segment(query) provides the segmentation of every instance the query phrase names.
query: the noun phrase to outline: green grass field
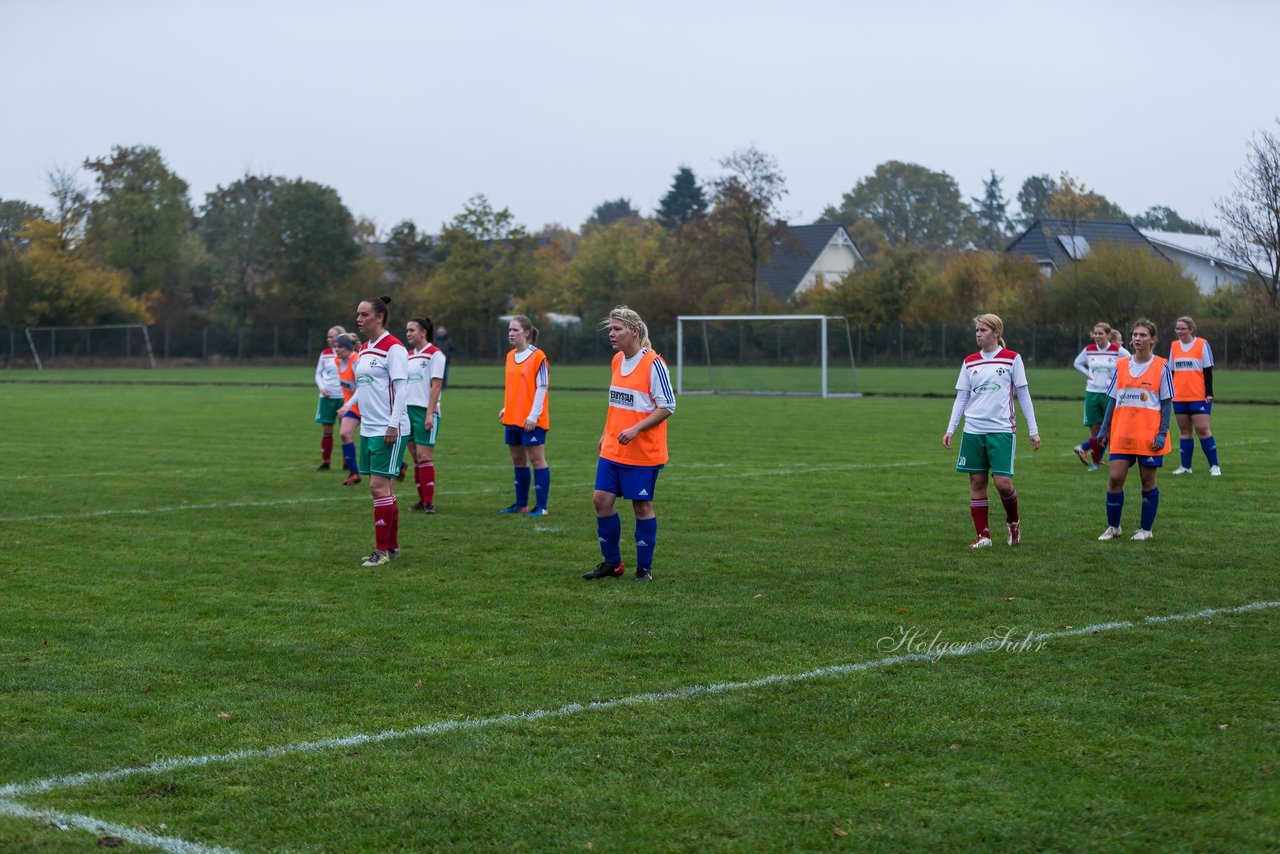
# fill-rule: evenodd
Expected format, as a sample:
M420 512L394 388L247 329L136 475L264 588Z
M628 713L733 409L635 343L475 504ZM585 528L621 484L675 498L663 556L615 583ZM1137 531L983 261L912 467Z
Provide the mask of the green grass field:
M436 850L1273 850L1280 835L1280 575L1275 571L1276 407L1230 405L1234 399L1280 401L1278 375L1222 373L1214 420L1225 476L1163 477L1154 541L1095 541L1105 524L1102 473L1087 474L1068 448L1081 438L1078 374L1031 371L1044 447L1032 454L1023 436L1017 465L1025 544L971 553L967 482L941 444L954 370L859 372L865 391L942 395L831 400L685 396L670 424L672 461L658 483L660 531L653 584L578 578L599 560L590 497L604 393L553 392L551 516L537 521L496 515L510 500L511 467L499 436L494 370L458 368L444 401L436 517L401 514L402 559L379 571L358 568L373 539L368 490L341 488L339 472L313 473L319 445L309 367L235 370L11 372L0 374L12 414L0 480L0 851L79 852L119 843L124 849L199 852ZM590 388L601 369L567 368L552 377ZM631 516L623 509L623 559L632 564ZM1124 526L1136 523L1138 488L1131 482Z

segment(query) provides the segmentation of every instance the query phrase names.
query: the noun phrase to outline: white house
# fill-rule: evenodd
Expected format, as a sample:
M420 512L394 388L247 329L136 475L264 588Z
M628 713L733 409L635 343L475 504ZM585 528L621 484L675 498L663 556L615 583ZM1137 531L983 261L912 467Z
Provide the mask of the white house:
M1199 235L1140 229L1141 233L1166 256L1180 264L1188 275L1195 279L1202 293L1210 294L1219 287L1239 284L1247 278L1249 270L1222 258L1217 245L1217 238L1209 235Z

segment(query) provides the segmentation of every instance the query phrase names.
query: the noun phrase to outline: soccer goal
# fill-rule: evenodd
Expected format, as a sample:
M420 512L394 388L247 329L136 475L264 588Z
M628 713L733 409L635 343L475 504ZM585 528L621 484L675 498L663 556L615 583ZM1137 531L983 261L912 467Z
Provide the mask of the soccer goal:
M140 324L105 324L89 326L46 326L26 328L25 335L37 369L60 360L80 363L107 362L115 364L141 362L152 368L157 367L147 327Z
M727 394L806 395L826 397L860 397L850 328L846 317L815 315L686 315L677 317L677 394Z

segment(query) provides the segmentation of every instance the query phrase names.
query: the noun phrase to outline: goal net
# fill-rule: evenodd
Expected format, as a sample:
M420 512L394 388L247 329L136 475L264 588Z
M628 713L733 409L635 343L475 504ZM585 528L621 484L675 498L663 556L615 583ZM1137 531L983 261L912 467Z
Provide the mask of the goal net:
M140 324L108 324L88 326L46 326L26 328L25 333L32 357L38 369L49 366L105 364L156 367L155 359L147 327Z
M688 315L677 317L677 393L756 394L769 395L860 396L854 360L852 337L847 319L839 316L805 315L696 316Z

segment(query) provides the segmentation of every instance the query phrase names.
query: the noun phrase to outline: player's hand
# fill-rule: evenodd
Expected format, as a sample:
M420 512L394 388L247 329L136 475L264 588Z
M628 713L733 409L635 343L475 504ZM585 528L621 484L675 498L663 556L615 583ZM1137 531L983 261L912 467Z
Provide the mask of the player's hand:
M394 445L399 436L398 428L392 427L388 427L384 437L385 444L389 446Z
M1212 403L1214 399L1212 395L1209 395L1205 397L1205 401L1208 403Z
M1166 438L1164 435L1160 435L1155 438L1151 444L1152 450L1159 452L1164 448Z
M630 427L620 432L617 438L620 445L626 445L637 437L641 431L634 427Z
M603 445L604 435L602 432L602 435L599 440L597 444L598 446L598 451L603 449Z
M424 418L424 427L427 432L429 432L433 429L435 417L434 413L427 413Z
M953 433L947 431L942 438L943 447L947 449L951 449L952 445L952 441Z
M1034 451L1038 451L1041 446L1041 440L1039 435L1031 435L1030 438L1030 442Z
M1109 438L1108 434L1104 432L1100 432L1095 438L1095 440L1099 446L1105 448L1108 444Z
M536 428L537 424L537 419L531 417L525 421L523 429L527 432L532 432Z
M505 406L504 408L500 409L498 417L500 422L503 420L505 413Z

